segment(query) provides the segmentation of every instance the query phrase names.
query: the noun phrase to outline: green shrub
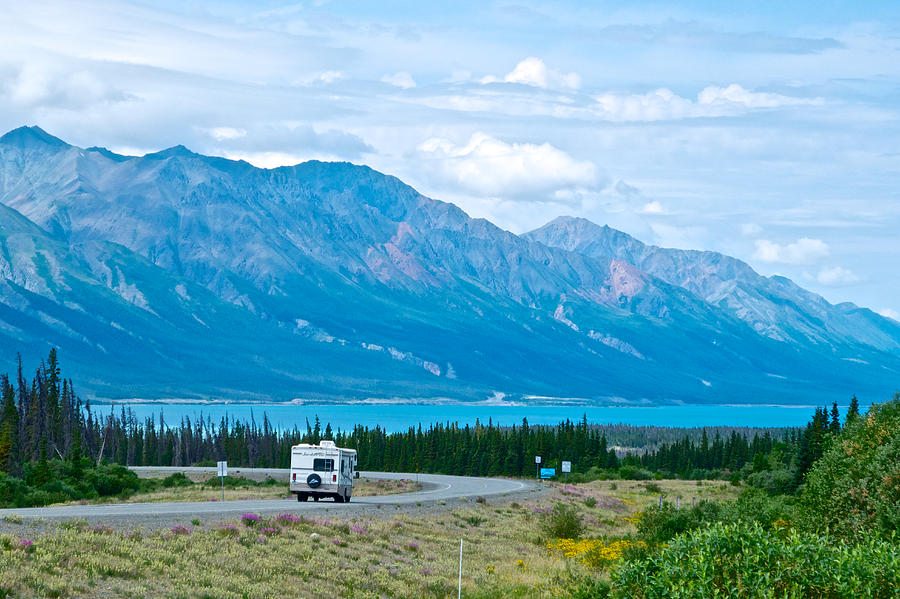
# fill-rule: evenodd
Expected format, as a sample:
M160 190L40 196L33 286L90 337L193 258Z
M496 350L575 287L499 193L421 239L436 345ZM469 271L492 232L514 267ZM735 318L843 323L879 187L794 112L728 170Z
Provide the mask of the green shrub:
M51 498L51 503L57 503L75 500L81 497L80 493L70 485L59 479L53 479L41 487L41 491L47 493Z
M572 505L561 503L556 503L553 507L550 513L546 514L541 524L541 528L546 538L555 539L565 538L568 539L576 539L581 537L584 531L584 527L581 516L576 508Z
M653 472L634 466L627 465L619 468L618 474L621 479L630 480L650 480L654 478Z
M33 490L21 479L9 476L4 473L0 472L0 507L21 507L29 505L23 502L26 496Z
M180 472L176 472L166 477L160 481L161 486L167 488L192 486L194 484L191 480L187 478L185 474Z
M562 596L574 599L607 599L610 595L611 590L609 583L601 579L588 576L578 576L570 575L568 580L556 581L560 586L566 590L567 594Z
M140 484L137 475L126 467L118 464L105 464L87 471L84 479L89 482L100 496L110 496L122 494L124 490L137 490Z
M637 522L638 536L649 545L667 543L677 535L720 520L722 513L722 509L718 504L706 501L702 501L692 508L676 509L673 505L666 503L662 507L652 506L645 510Z
M889 535L900 528L900 395L895 395L892 401L879 405L873 405L864 417L854 419L839 437L827 447L822 458L815 463L808 474L802 496L803 518L806 528L817 531L829 531L845 539L865 538L871 534Z
M755 472L748 475L747 480L748 485L762 490L771 495L777 495L788 494L792 492L795 476L793 472L784 468L776 470L767 470Z
M224 486L227 488L243 488L263 486L269 486L272 484L268 481L275 479L268 479L262 482L257 482L242 476L237 477L227 476L224 479ZM202 483L204 486L221 487L223 483L221 477L211 477ZM287 481L275 482L278 484L286 485Z
M678 537L656 554L646 558L627 561L612 574L613 597L642 599L727 597L738 599L781 597L841 598L846 597L877 599L896 597L896 589L900 588L900 555L895 544L871 538L857 545L847 545L810 533L767 530L755 523L723 524L719 523Z
M25 480L0 473L0 507L23 507L40 506L61 502L93 498L100 496L126 496L140 488L141 484L135 473L120 465L106 464L96 467L91 467L83 461L74 464L68 461L53 460L47 462L26 465L24 476ZM44 481L38 486L28 484L27 480Z
M723 504L722 520L733 522L748 522L756 523L765 528L770 528L777 522L785 522L791 524L795 524L799 518L795 497L782 495L772 497L766 492L756 488L745 488L735 502Z

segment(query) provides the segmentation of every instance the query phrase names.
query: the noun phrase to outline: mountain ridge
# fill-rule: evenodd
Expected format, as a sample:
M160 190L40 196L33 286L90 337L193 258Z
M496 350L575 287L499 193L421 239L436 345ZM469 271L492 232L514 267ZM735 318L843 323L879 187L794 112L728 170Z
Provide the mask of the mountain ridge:
M141 393L170 398L178 384L195 396L346 399L395 396L482 399L498 393L514 399L528 396L581 397L586 401L709 401L716 393L746 399L763 395L793 404L821 394L854 393L888 383L900 369L900 328L859 307L839 308L791 283L762 277L741 261L719 254L693 253L649 247L624 233L586 221L559 219L525 235L517 236L483 219L474 219L452 204L425 197L396 178L356 164L315 162L262 170L247 163L197 154L180 145L136 158L71 146L37 128L22 128L0 138L0 203L21 215L76 262L55 258L57 264L115 295L125 311L141 310L141 334L164 365L163 339L179 341L188 321L210 319L210 355L189 344L179 359L183 372L164 390L134 367L129 371ZM191 368L217 372L217 361L230 364L226 385L193 384ZM301 364L273 355L252 333L265 330L283 352L296 345ZM38 268L29 267L43 301L56 301ZM88 390L98 397L130 395L98 383ZM260 382L242 381L236 374L244 361ZM0 317L9 329L25 317L19 310ZM214 315L226 313L233 322L231 338ZM227 342L239 349L239 359L227 354ZM203 299L192 305L182 295ZM78 306L77 295L63 300Z

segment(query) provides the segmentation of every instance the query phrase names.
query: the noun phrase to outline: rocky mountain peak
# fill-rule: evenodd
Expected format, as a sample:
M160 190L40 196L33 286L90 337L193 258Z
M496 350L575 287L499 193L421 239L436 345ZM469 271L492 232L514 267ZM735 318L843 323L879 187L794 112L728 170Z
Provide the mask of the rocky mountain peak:
M38 359L50 344L74 354L98 394L106 379L141 385L151 397L217 392L229 398L265 389L269 397L289 399L314 392L323 397L487 397L496 391L520 398L530 395L660 401L722 401L712 390L728 389L728 401L821 401L846 388L847 380L870 388L900 377L900 327L864 309L833 305L785 279L761 277L743 262L717 253L673 250L647 245L625 233L578 217L562 217L529 234L515 235L450 204L425 197L403 182L365 166L315 161L274 169L197 154L179 145L144 157L121 157L103 150L83 151L32 127L4 135L1 147L69 148L56 153L17 150L0 163L0 201L22 226L0 228L0 364L13 364L17 348L32 349Z

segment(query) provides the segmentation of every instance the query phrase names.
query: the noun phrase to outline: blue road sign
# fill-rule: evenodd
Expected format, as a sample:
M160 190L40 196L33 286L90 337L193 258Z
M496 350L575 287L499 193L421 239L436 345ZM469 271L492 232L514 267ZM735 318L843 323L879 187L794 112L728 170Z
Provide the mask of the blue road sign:
M553 478L556 474L556 468L540 468L540 478L545 479Z

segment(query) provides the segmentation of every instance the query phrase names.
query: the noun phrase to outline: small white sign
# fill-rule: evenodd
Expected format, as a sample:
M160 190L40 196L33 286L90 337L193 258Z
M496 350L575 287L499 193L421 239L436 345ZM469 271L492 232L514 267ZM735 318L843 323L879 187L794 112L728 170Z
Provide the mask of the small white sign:
M565 473L570 473L571 471L571 462L569 461L562 461L561 466L561 471Z
M227 461L217 461L217 476L222 477L226 477L228 474Z
M542 459L541 456L535 456L535 462L536 464L540 464Z

